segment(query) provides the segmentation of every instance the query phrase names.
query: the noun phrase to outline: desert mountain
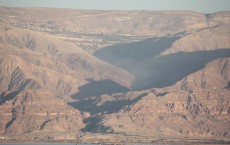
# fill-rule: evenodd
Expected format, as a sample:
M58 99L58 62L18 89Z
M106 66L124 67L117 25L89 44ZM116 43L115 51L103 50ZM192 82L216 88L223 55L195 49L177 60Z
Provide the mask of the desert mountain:
M0 127L1 139L12 140L76 140L80 142L120 142L124 141L135 142L164 142L171 141L226 142L230 142L230 106L229 102L230 74L230 12L219 12L212 14L205 14L189 11L113 11L35 8L14 8L0 7L0 89Z

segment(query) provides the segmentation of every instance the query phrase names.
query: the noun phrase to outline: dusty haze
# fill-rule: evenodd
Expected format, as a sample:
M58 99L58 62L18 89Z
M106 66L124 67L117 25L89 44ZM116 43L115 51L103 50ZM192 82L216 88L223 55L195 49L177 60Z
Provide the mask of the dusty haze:
M21 141L26 142L61 142L66 141L94 143L176 143L230 143L230 138L230 90L230 11L218 12L211 14L204 14L191 11L113 11L91 10L58 9L48 8L14 8L0 7L0 69L0 136L1 142Z

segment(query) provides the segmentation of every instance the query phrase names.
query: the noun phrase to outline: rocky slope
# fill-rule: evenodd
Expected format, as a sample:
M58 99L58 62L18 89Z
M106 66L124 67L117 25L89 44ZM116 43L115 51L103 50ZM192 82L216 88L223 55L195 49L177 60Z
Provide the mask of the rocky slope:
M66 131L79 130L85 126L81 112L67 105L67 103L61 99L56 97L48 90L41 90L27 89L24 91L19 91L21 90L3 92L1 95L1 116L0 114L1 120L1 133L8 134L13 134L28 133L37 131L41 132L59 132ZM58 103L58 107L56 106Z
M12 8L0 7L0 99L0 139L8 141L13 140L51 141L56 140L76 140L80 142L139 142L166 143L171 141L208 142L221 142L230 143L230 106L229 102L230 74L230 28L230 12L219 12L212 14L203 14L190 11L116 11L80 10L41 8Z
M180 89L189 91L196 90L204 90L208 89L220 90L224 88L229 88L230 77L229 60L230 62L229 58L224 58L220 59L217 59L209 63L202 69L187 76L170 88L180 88Z
M82 112L68 105L66 101L68 100L72 100L71 96L78 92L79 87L90 83L89 79L94 80L111 80L111 84L118 84L128 89L134 76L126 71L111 65L94 57L72 43L60 39L54 36L49 35L45 33L35 32L28 30L23 30L11 27L6 30L2 26L3 33L0 34L1 45L0 64L1 69L0 74L1 81L0 82L1 105L2 109L1 118L1 133L25 133L37 131L46 131L55 132L73 130L81 130L84 126Z
M107 130L108 132L129 134L149 136L158 137L174 137L178 138L184 137L207 138L211 139L217 138L227 140L230 138L229 133L229 122L230 124L229 115L229 89L223 89L221 90L206 90L187 92L170 92L164 95L157 96L153 93L149 92L138 101L134 104L123 107L119 112L109 115L104 117L100 124L108 128Z
M185 77L172 86L161 88L156 88L140 91L130 92L122 95L118 94L115 94L111 96L101 96L96 105L105 106L108 101L119 102L123 99L129 102L120 106L113 106L113 112L109 112L109 114L102 115L101 119L97 122L97 126L90 129L94 132L103 132L123 134L127 135L130 134L140 136L148 136L154 138L160 138L164 140L171 140L171 138L184 138L188 139L195 138L204 138L209 140L213 139L217 140L219 139L228 141L230 137L230 130L229 126L230 122L229 85L229 58L221 58L210 62L203 68Z

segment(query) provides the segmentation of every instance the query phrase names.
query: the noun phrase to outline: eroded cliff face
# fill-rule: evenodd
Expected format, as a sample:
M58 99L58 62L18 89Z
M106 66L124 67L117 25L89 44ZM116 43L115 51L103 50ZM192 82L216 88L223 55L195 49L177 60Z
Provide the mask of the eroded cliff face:
M9 91L2 93L1 98L1 104L0 108L1 112L0 119L1 117L1 133L12 133L16 134L23 133L28 133L36 131L43 132L57 132L79 130L85 126L82 116L80 111L68 106L66 102L61 99L56 97L52 93L47 90L36 90L28 89L25 91Z
M230 120L229 89L224 89L222 90L217 90L186 92L170 92L165 95L158 96L153 93L149 92L141 99L137 103L123 107L119 112L106 116L101 122L101 124L109 128L108 132L129 134L142 135L157 137L161 136L170 137L172 136L177 137L209 138L220 138L225 140L229 140L230 136L229 127Z
M230 139L230 130L229 126L230 122L229 85L229 57L224 58L218 58L206 64L203 68L191 73L172 85L160 88L155 88L139 91L130 91L129 93L121 94L116 94L108 96L101 96L96 102L99 107L103 107L109 102L113 102L115 104L123 100L123 106L114 105L116 106L111 106L113 109L108 110L109 114L104 114L91 131L96 132L103 132L123 134L131 134L139 136L150 136L153 138L161 137L166 139L175 137L182 138L187 138L219 139L227 141ZM166 78L170 78L170 76L166 76Z
M230 141L230 97L230 72L229 67L230 47L229 12L220 12L212 14L204 14L188 11L97 11L38 8L0 8L0 53L0 138L36 140L56 139L86 141L98 140L102 141L145 142L157 140L199 140Z

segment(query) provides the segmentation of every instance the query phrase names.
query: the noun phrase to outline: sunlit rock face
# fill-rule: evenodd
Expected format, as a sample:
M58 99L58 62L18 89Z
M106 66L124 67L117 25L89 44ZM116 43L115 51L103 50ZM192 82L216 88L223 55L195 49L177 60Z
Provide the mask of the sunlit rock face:
M162 141L169 140L183 140L188 139L202 141L230 141L230 131L229 127L230 121L230 69L230 12L219 12L212 14L205 14L188 11L109 11L39 8L10 8L0 7L0 114L0 138L29 140L34 139L38 140L51 139L89 141L99 138L104 141L123 140L132 142L148 142L149 139Z
M222 90L203 90L190 92L171 92L157 97L154 93L149 93L137 102L135 104L126 106L118 112L105 117L102 121L103 125L111 128L107 131L138 134L138 135L142 134L146 135L151 134L155 136L166 136L201 137L215 137L225 139L229 138L229 127L228 129L229 121L229 89L224 89Z
M2 96L3 100L6 101L1 106L1 133L27 133L36 131L45 132L56 132L76 130L79 130L86 125L84 125L82 116L80 111L73 108L67 105L67 103L53 95L53 94L47 91L43 90L28 90L20 92L5 92ZM4 100L4 99L8 99L11 97L15 97L11 100Z

